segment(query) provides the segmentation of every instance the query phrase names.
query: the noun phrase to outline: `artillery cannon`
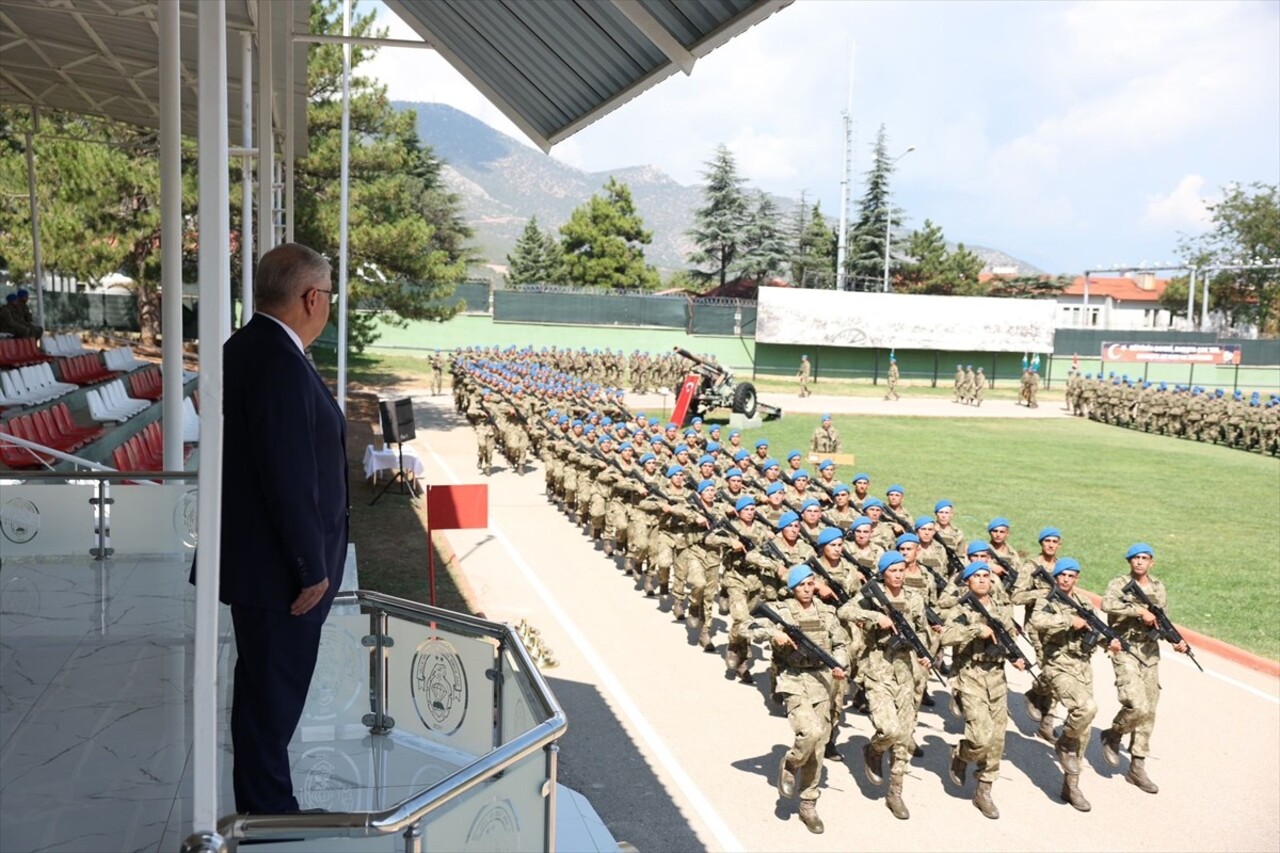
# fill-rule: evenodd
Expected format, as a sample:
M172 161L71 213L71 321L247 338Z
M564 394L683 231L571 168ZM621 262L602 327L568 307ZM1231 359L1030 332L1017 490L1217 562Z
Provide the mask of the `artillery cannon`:
M718 408L727 408L749 419L761 413L768 419L781 417L782 411L779 407L761 403L758 399L755 387L751 382L736 381L730 371L719 365L706 360L681 347L674 347L674 351L692 363L689 373L698 377L699 383L685 411L685 420Z

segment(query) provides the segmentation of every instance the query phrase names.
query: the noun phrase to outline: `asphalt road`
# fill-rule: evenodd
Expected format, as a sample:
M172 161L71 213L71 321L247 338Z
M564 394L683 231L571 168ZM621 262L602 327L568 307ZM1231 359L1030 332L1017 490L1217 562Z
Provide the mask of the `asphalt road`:
M1208 675L1169 652L1161 666L1163 692L1148 770L1161 789L1157 796L1143 793L1102 762L1096 734L1118 710L1110 664L1095 656L1095 693L1100 707L1080 784L1094 810L1082 815L1058 799L1061 776L1050 745L1036 739L1021 696L1029 677L1010 670L1013 698L1000 781L993 788L1002 819L987 821L970 803L974 783L959 791L946 778L948 747L959 740L963 722L949 716L944 698L921 715L917 735L925 756L913 761L903 790L912 820L896 821L861 773L861 749L872 729L865 717L850 713L839 733L843 761L827 760L819 809L827 825L824 836L810 835L795 815L795 803L780 801L773 785L779 761L792 737L786 717L767 703L762 684L749 686L725 679L722 659L694 646L694 634L643 593L544 497L541 464L521 478L498 461L489 484L490 528L445 533L481 608L491 619L534 624L560 664L546 673L570 720L561 752L560 781L586 795L616 838L644 851L723 850L979 849L986 850L1280 850L1280 682L1201 650L1198 655ZM474 436L447 396L430 397L412 391L418 416L418 450L427 467L426 483L443 484L487 481L476 471ZM792 411L860 411L955 415L966 408L935 399L905 406L876 400L816 397L782 401ZM973 414L1058 415L1056 403L1031 411L995 400ZM718 617L716 639L723 653L727 625ZM1190 602L1173 602L1175 614Z

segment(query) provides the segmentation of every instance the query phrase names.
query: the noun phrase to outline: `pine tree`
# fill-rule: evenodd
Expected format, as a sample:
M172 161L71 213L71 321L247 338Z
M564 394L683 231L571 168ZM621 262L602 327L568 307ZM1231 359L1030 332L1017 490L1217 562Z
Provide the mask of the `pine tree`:
M820 202L814 204L807 217L797 215L798 240L795 254L791 260L791 273L794 285L804 288L835 289L835 279L838 237L837 231L829 225L821 211Z
M902 211L889 205L889 181L893 171L893 163L888 156L886 132L882 123L873 146L873 164L866 177L866 188L859 204L858 216L849 236L848 273L854 283L882 279L884 266L886 225L888 219L891 228L901 226ZM896 264L891 258L891 273Z
M779 223L780 216L777 206L763 191L756 191L755 206L743 231L740 257L732 269L740 275L763 284L780 273L788 260L788 247L783 230Z
M722 286L742 251L743 234L749 220L749 203L744 179L739 176L733 155L725 145L720 144L712 161L706 163L704 195L707 204L694 211L695 225L687 233L699 248L687 258L690 264L708 269L694 269L694 275L703 279L717 280Z
M536 216L532 216L515 244L514 253L507 256L508 270L506 278L511 285L528 284L547 284L556 281L559 259L559 246L554 237L538 228Z
M903 254L908 256L900 268L894 289L901 291L948 295L984 295L989 288L978 279L984 263L980 258L959 243L954 251L948 251L942 229L927 218L922 229L913 233L905 242Z
M636 211L629 186L611 177L604 187L604 196L597 194L573 211L569 220L560 229L560 276L565 283L581 286L621 288L626 287L655 288L660 280L655 268L645 263L642 247L652 241L652 232L644 229L642 220Z

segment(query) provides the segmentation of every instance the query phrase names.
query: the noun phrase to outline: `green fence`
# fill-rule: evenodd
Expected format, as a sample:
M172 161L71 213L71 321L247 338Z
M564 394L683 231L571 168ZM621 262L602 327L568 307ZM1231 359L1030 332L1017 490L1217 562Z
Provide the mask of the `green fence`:
M1054 355L1064 356L1078 355L1082 358L1099 358L1103 342L1161 343L1174 344L1227 344L1241 347L1241 362L1246 365L1280 365L1280 338L1247 339L1220 337L1210 332L1185 332L1146 330L1117 330L1064 328L1055 330Z
M819 347L794 345L756 343L756 374L794 375L798 370L802 355L808 355L813 379L819 383L823 379L863 379L878 383L884 381L888 371L890 350L879 348ZM988 380L998 386L1002 383L1015 383L1020 379L1022 355L1017 353L959 352L900 349L894 350L902 381L949 386L953 381L957 364L983 368Z
M595 294L557 289L543 291L499 290L493 292L492 314L496 322L533 323L602 326L625 326L685 328L687 324L686 299L682 297L661 297L650 294L634 295Z

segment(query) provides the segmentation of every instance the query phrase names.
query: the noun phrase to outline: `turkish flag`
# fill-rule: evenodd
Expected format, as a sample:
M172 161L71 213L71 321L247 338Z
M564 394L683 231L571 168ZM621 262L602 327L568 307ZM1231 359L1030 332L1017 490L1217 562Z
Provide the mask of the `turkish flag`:
M692 404L701 383L701 379L698 373L689 373L683 381L680 388L672 416L671 421L682 427L687 426L693 415Z

